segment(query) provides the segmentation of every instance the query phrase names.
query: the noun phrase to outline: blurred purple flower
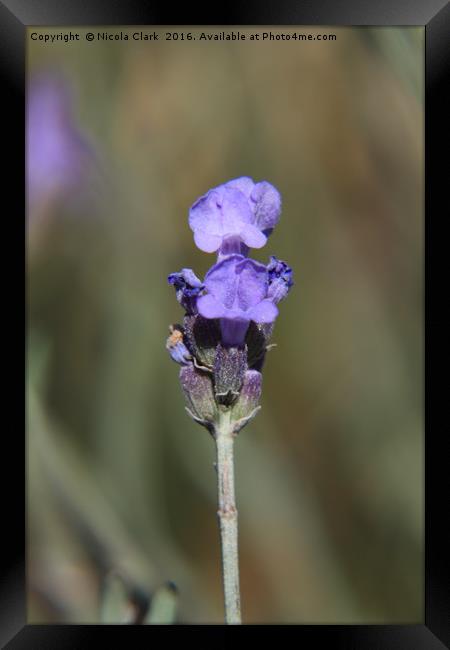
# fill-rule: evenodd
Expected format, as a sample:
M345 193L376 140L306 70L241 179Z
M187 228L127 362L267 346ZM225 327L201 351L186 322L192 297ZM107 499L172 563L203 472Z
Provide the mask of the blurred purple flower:
M219 257L235 254L247 254L249 248L260 248L265 245L268 237L279 219L281 208L281 197L276 188L266 181L255 183L248 177L240 177L212 189L194 203L189 212L189 224L194 233L194 239L197 246L205 252L219 251Z
M232 255L215 264L205 276L205 286L208 294L199 297L197 303L199 313L204 317L210 319L220 319L222 335L222 341L225 346L242 346L251 320L257 323L272 323L278 315L278 309L268 295L268 278L267 269L264 265L240 255Z
M28 199L32 207L44 201L69 194L75 190L79 190L88 179L89 165L93 158L93 152L87 141L77 128L73 119L71 98L66 80L54 73L42 73L35 76L29 84L27 95L26 146L26 176Z

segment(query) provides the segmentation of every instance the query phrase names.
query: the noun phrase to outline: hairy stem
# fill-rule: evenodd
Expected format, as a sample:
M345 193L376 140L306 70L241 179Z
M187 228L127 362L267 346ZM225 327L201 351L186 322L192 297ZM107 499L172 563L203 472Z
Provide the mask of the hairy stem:
M214 435L217 453L217 461L216 465L218 480L218 513L221 539L223 578L225 606L225 623L230 624L241 624L241 617L238 558L238 515L235 502L234 479L234 468L233 451L234 435L227 414L223 413L219 426L216 427Z

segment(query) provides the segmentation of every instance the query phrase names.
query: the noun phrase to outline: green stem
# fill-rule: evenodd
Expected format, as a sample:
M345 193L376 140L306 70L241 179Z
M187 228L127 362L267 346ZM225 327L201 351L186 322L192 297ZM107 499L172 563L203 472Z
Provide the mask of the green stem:
M223 578L225 606L225 623L230 624L241 624L241 618L238 556L238 515L235 502L234 479L234 467L233 452L234 436L228 414L224 412L214 434L216 444L217 458L216 466L218 479L218 513L221 539Z

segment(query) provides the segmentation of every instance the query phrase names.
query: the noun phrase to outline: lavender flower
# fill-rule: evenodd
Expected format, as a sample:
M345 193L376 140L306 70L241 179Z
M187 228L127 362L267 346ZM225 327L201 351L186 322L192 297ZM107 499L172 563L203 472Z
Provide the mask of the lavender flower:
M246 255L249 248L260 248L264 246L269 235L278 221L281 210L281 198L279 192L269 183L265 181L254 183L252 179L247 177L241 177L228 182L209 191L195 202L189 211L189 224L194 233L194 239L197 246L205 252L212 252L219 251L219 257L236 253Z
M222 342L224 346L232 346L241 347L244 343L246 333L251 320L257 323L272 323L278 315L278 309L268 297L268 278L266 266L239 255L232 255L213 266L206 275L205 280L207 294L198 298L198 309L200 314L206 318L219 318L222 332Z
M203 282L196 275L192 269L185 268L168 276L168 282L175 287L177 299L185 311L183 326L173 326L166 346L173 360L182 366L191 368L191 372L183 371L183 389L186 395L192 379L192 391L210 384L215 407L234 408L235 403L241 406L233 411L232 417L242 420L255 413L260 393L261 381L260 373L278 312L277 304L287 295L293 283L292 270L287 263L272 256L267 266L246 257L249 247L262 245L279 219L281 203L279 192L268 182L254 183L250 177L240 177L211 190L197 201L191 209L189 219L198 246L203 250L218 250L218 261L208 271ZM213 431L215 424L210 418L213 411L218 418L221 411L210 407L201 422ZM244 398L248 386L259 386L255 399ZM253 377L249 385L247 377Z
M272 256L267 266L246 257L250 247L262 248L279 218L281 203L278 191L267 182L255 183L248 177L241 177L211 190L194 204L190 210L189 221L197 246L205 252L218 251L218 261L207 272L203 283L190 268L168 275L168 280L175 288L178 302L185 308L184 326L173 326L166 345L171 356L181 367L179 376L189 415L197 422L208 429L214 438L217 450L218 495L225 605L225 619L227 623L241 623L239 584L237 533L237 512L235 504L233 449L234 436L258 413L262 384L261 371L278 310L277 305L288 293L292 285L292 270L286 263Z

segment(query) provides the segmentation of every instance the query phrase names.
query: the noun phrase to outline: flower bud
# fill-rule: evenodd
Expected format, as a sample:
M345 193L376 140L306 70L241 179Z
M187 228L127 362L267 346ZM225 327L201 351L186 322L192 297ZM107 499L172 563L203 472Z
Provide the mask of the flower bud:
M255 370L247 370L244 376L242 386L238 397L232 408L232 418L235 422L234 429L235 434L246 425L256 414L259 409L259 401L261 396L262 386L262 377L261 373Z
M217 408L215 400L211 378L209 374L189 364L181 368L179 376L181 385L183 390L188 407L189 414L198 422L210 430L217 415Z
M218 343L216 351L213 373L215 393L217 401L221 404L228 406L234 402L238 396L247 366L247 348L225 347Z

